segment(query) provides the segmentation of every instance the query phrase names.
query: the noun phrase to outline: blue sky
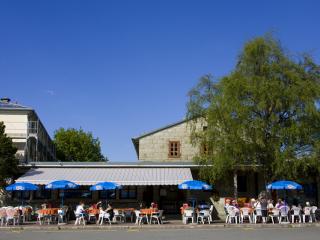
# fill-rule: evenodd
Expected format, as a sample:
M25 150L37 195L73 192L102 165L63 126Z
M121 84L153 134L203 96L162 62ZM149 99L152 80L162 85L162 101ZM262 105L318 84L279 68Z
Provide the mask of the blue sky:
M63 127L82 127L85 131L90 131L101 140L102 150L112 161L136 161L136 155L130 138L148 131L183 119L186 111L187 93L197 82L202 75L210 73L218 78L230 72L244 43L254 37L272 31L282 42L285 47L294 53L309 52L320 63L320 1L275 1L257 1L151 0L68 1L31 1L1 0L0 5L0 95L10 97L20 103L35 108L51 136L56 128Z

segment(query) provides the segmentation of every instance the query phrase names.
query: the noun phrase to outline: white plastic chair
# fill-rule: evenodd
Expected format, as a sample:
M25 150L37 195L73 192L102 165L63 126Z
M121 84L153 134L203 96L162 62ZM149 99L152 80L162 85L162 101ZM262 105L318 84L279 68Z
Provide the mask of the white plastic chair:
M299 221L297 222L300 223L301 221L301 217L300 212L301 214L301 209L298 207L292 207L293 214L291 216L291 222L294 223L295 223L295 220L297 217Z
M6 214L6 209L4 208L0 208L0 215L1 225L2 227L4 223L5 223L7 215Z
M124 220L125 218L123 212L117 209L114 209L114 214L113 221L116 222L117 222L118 218L119 220L119 222L123 222L126 220Z
M19 218L18 211L15 209L11 207L10 207L6 209L6 225L8 225L11 220L13 223L13 225L16 225L17 222L19 225Z
M194 211L189 209L185 209L187 210L184 210L183 217L183 223L186 224L187 224L189 219L191 219L192 223L194 223Z
M289 210L289 207L287 206L283 206L279 208L280 212L280 218L279 223L280 223L284 222L282 221L283 219L287 220L285 222L289 222L288 214Z
M231 206L227 208L228 214L228 223L232 224L230 223L234 222L232 221L233 219L236 225L238 222L238 218L237 213L238 213L235 207Z
M136 217L136 221L135 224L137 224L141 225L141 224L144 219L148 222L148 218L147 215L143 214L140 214L142 213L138 210L136 210L135 213Z
M89 212L88 218L88 222L96 222L97 220L96 214L90 213Z
M241 211L241 216L240 214L241 219L241 223L245 222L244 221L244 219L249 219L249 223L252 223L252 221L250 213L250 209L248 208L242 208Z
M273 224L276 222L273 220L277 219L278 223L280 223L280 213L279 209L276 208L272 209L272 214L268 216L270 217Z
M78 213L75 212L77 211L74 211L76 219L75 224L73 225L78 225L79 224L80 225L82 221L83 225L86 225L85 218L84 219L84 214L82 213L78 214Z
M159 210L158 212L152 213L150 221L151 221L151 224L153 219L157 221L158 224L162 224L162 222L163 210Z
M303 223L306 223L306 217L308 217L308 222L311 222L312 224L312 215L311 217L312 213L312 208L310 207L305 207L303 213L302 217L303 219Z
M103 212L102 217L100 223L101 226L104 222L108 222L111 226L111 223L110 214L106 212Z
M63 209L59 209L58 212L58 224L64 223L64 220L66 220L66 211Z
M197 224L199 221L199 219L201 223L204 224L206 220L209 224L211 223L210 218L210 211L208 210L203 210L199 211L197 218Z
M261 218L262 222L262 223L266 223L266 216L265 218L262 214L262 210L260 208L256 208L258 209L255 209L254 218L254 222L256 225L258 217Z
M317 209L317 206L312 206L311 209L311 217L314 222L318 222L317 221L315 214Z

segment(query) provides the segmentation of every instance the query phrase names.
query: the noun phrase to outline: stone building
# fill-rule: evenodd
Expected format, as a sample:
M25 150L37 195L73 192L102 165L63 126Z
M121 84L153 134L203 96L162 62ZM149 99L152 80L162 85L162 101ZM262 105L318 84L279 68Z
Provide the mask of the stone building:
M17 103L12 102L9 98L1 98L0 103L0 122L3 122L5 126L5 132L12 140L14 145L17 149L17 157L21 163L44 161L55 161L56 158L55 153L55 148L53 143L50 137L40 119L34 109L22 105Z
M193 146L190 141L191 130L187 120L183 120L156 130L144 134L132 139L137 155L139 161L149 161L164 162L168 161L173 162L189 162L193 161L194 156L201 150L198 146ZM198 130L205 128L205 123L200 121L197 125Z

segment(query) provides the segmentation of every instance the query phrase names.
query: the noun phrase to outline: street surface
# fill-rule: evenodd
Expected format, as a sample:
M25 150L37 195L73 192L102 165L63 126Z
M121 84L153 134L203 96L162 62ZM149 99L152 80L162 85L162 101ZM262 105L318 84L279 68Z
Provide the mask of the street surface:
M304 227L302 228L241 228L205 229L146 229L136 230L138 229L128 230L119 229L111 230L92 230L88 229L80 230L79 229L73 230L33 230L11 231L4 231L0 229L0 240L101 240L105 239L110 240L162 240L170 239L179 240L187 240L191 239L200 240L249 240L253 240L257 239L262 240L311 240L320 239L320 227Z

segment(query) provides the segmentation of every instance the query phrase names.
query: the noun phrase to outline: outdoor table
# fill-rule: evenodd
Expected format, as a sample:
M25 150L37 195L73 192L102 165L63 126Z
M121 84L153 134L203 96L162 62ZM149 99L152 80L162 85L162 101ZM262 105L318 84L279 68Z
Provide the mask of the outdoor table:
M240 212L242 213L242 209L249 209L249 213L251 214L255 211L254 210L253 208L246 207L242 207L244 208L240 208Z
M38 213L43 215L45 219L46 218L48 219L48 223L49 225L51 221L52 223L52 218L58 215L58 212L59 208L45 208L47 209L42 209L38 210Z
M87 213L93 215L99 215L100 211L99 209L94 208L90 208L86 210Z
M119 211L122 211L124 213L130 213L131 222L133 222L134 213L135 209L133 208L115 208Z
M151 222L151 216L153 213L157 213L158 211L158 209L154 208L149 208L145 209L140 209L140 214L142 215L146 215L148 223L149 225Z
M99 219L100 210L96 208L91 207L85 210L86 215L88 218L88 222L92 222L92 218L94 217L94 221L95 220Z

